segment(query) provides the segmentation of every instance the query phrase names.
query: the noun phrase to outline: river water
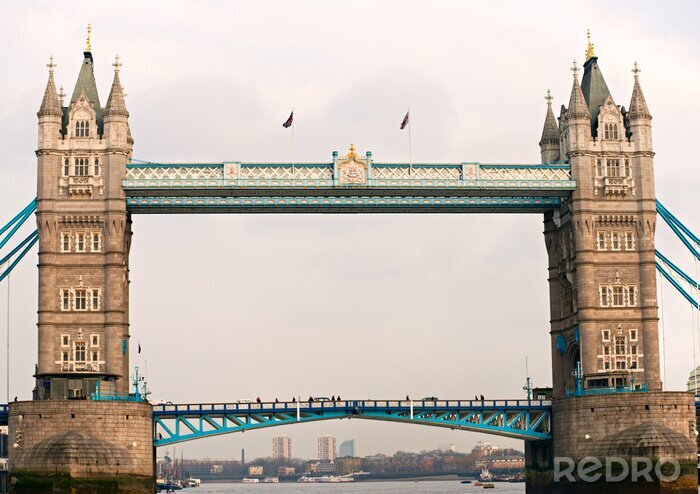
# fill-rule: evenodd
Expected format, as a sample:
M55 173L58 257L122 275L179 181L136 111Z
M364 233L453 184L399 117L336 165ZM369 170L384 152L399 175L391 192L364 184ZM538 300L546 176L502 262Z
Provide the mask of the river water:
M503 483L495 482L495 489L484 490L480 487L468 484L462 484L458 481L422 481L418 482L404 481L400 482L388 481L386 482L359 482L348 484L305 484L291 483L269 484L203 484L198 488L179 491L194 494L207 494L211 493L222 494L270 494L274 493L299 494L447 494L483 492L505 494L525 494L525 483Z

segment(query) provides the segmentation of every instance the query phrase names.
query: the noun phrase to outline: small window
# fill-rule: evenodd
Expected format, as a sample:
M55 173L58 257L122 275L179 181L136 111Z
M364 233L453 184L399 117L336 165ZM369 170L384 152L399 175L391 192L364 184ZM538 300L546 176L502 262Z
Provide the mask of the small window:
M626 231L628 232L625 232L625 250L631 251L635 250L635 236L634 232L630 231Z
M597 159L596 162L596 174L598 177L602 177L603 175L603 163L602 159Z
M608 346L604 346L603 349L603 354L606 355L610 355L610 347Z
M617 360L616 363L616 370L622 370L626 369L626 361L624 360Z
M615 307L620 307L624 306L624 290L622 286L612 286L612 296L611 305Z
M70 291L67 289L61 289L61 295L60 293L61 303L61 309L62 311L66 311L70 310Z
M64 362L68 362L69 360L69 353L64 351L63 353L62 351L62 361Z
M70 175L70 160L67 158L64 159L63 171L63 175L67 177L68 176Z
M70 233L68 232L63 232L61 235L61 252L70 252Z
M93 351L92 354L92 360L93 362L97 362L99 360L98 356L98 352L97 351Z
M75 345L75 361L78 362L85 362L86 360L86 344L83 342L76 342Z
M101 236L99 232L92 232L91 237L91 251L94 252L100 252L101 250Z
M602 307L608 307L610 304L608 288L607 286L600 286L599 291L600 289L600 303Z
M95 176L99 176L100 174L100 162L98 157L95 157L94 160L94 174Z
M636 361L632 361L630 365L630 369L637 369L638 367L637 368L637 363Z
M631 345L630 348L630 353L633 355L637 355L637 345Z
M609 123L605 123L604 126L604 138L606 139L610 139L611 137L610 129L610 125Z
M92 289L91 292L91 310L96 311L100 309L100 290L98 289Z
M609 361L605 361L604 364L604 370L610 370L610 363Z
M85 234L81 232L80 232L76 234L76 251L79 252L85 252L86 250L85 238Z
M607 249L606 240L606 233L600 230L597 234L597 248L599 251L603 251Z
M631 329L630 332L630 340L633 341L637 341L638 337L638 330L636 329Z
M87 310L87 289L75 289L75 310L79 311L83 311Z
M70 337L71 336L63 334L65 335L61 335L61 346L66 347L70 346Z
M619 159L607 159L607 177L621 177L620 161Z
M627 177L631 177L631 172L630 161L629 159L625 159L624 161L625 169L625 176Z
M614 251L618 251L621 249L620 232L611 232L611 249Z
M94 334L92 335L91 336L91 346L94 347L99 346L99 335Z
M636 307L637 305L637 293L636 286L632 285L628 285L630 286L625 287L625 289L627 297L627 305L630 307Z
M608 329L602 331L602 338L604 342L610 341L610 330L606 330Z
M617 140L618 138L618 125L616 124L611 124L612 130L612 139Z

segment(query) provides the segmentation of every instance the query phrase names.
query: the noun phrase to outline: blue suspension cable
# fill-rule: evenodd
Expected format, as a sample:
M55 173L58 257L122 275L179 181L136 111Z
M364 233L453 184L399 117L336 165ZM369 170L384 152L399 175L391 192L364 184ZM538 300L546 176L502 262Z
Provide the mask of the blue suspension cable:
M21 211L16 216L0 229L0 236L17 221L22 217L26 215L28 211L33 212L36 208L36 199L35 199Z
M696 245L700 245L700 239L697 237L674 216L657 200L657 211L661 217L678 237L697 260L700 260L700 254L695 246ZM688 239L689 236L695 244L694 246Z
M664 269L661 264L657 262L656 265L657 270L663 275L665 279L671 283L676 289L695 309L699 309L698 303L673 277L673 276Z
M696 289L700 288L700 284L682 270L657 250L655 252L657 258L662 261L662 263L670 268L679 276Z
M677 218L664 206L657 199L656 202L657 206L657 210L662 210L673 222L677 224L686 235L692 239L695 244L700 245L700 239L695 235Z
M7 269L0 274L0 283L7 276L11 273L14 268L22 259L38 240L38 232L29 243L14 261L10 265Z
M31 207L31 209L29 206L23 210L23 215L16 220L14 225L10 231L5 236L0 242L0 250L26 221L33 213L35 206Z

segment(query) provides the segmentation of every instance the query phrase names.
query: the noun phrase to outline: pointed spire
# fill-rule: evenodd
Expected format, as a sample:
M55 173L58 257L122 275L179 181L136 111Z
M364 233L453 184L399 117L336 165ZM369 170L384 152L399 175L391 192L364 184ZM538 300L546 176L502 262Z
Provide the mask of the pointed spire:
M629 110L629 115L630 119L643 118L651 118L651 116L642 91L639 81L639 74L640 70L636 61L635 62L632 71L634 75L634 85Z
M53 77L55 65L53 56L50 56L50 62L46 65L49 69L49 76L46 88L38 114L39 117L51 115L56 116L62 116L62 113L58 97L55 86L54 77Z
M114 115L123 115L128 117L128 113L125 102L123 88L120 81L119 74L120 68L122 65L117 54L114 63L112 64L114 68L114 78L113 82L104 112L105 116Z
M96 113L97 132L101 135L103 132L103 117L94 72L94 60L91 52L85 50L84 55L84 59L68 106L71 107L78 101L82 94L84 94L93 107Z
M552 97L549 89L547 89L547 94L545 98L547 102L547 111L543 131L539 145L541 146L547 143L558 143L559 139L559 131L556 120L553 113L552 106Z
M568 118L571 120L580 117L590 118L590 113L578 80L578 67L574 59L572 69L573 75L573 85L568 108Z

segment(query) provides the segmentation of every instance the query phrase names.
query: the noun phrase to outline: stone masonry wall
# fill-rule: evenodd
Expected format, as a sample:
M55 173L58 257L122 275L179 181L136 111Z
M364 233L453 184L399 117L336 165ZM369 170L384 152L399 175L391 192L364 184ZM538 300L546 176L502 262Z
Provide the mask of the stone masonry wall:
M662 425L676 431L695 443L695 402L692 394L683 392L649 392L585 396L555 400L553 406L553 422L552 426L553 436L554 456L578 459L586 455L593 443L633 426L648 422Z
M147 403L81 401L36 401L11 403L9 413L10 445L17 443L18 447L10 447L10 469L13 473L23 471L41 473L65 472L74 477L129 475L150 477L154 476L152 407ZM96 457L102 458L102 464L96 462ZM70 438L68 447L63 438ZM95 439L87 442L86 438ZM68 455L71 459L66 461Z

